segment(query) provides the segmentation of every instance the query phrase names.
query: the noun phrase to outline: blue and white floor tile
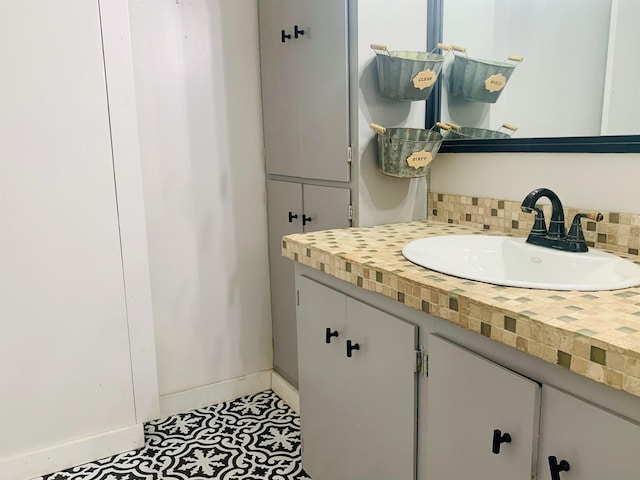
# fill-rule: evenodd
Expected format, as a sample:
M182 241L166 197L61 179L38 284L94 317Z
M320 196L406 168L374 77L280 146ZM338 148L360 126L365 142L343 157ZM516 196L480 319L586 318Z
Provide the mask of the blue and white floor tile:
M311 480L302 470L300 443L300 419L274 392L268 391L170 417L145 424L145 447L42 477L38 480L279 480Z

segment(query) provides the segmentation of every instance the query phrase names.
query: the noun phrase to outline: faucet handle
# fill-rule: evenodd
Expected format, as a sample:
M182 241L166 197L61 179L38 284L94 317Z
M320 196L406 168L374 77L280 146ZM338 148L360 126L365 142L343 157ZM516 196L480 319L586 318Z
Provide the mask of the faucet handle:
M590 213L591 214L583 213L579 213L574 216L569 232L567 236L567 241L573 244L575 251L585 252L588 251L582 228L581 221L582 218L586 218L598 222L604 218L600 212Z

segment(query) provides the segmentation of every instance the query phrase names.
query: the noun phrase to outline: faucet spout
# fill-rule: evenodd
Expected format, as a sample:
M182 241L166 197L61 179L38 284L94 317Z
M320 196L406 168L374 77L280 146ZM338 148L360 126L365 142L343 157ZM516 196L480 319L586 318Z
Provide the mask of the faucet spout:
M537 210L535 206L537 201L543 197L547 198L550 200L552 207L552 212L547 234L545 235L552 238L566 238L566 233L564 213L562 204L559 198L554 192L547 188L538 188L529 193L522 202L521 206L521 210L526 213L530 213Z

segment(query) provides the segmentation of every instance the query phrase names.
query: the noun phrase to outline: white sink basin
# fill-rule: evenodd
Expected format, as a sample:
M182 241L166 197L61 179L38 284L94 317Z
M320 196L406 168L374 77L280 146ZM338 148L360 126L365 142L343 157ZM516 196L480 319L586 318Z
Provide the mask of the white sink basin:
M500 285L553 290L573 290L586 291L613 290L640 285L640 266L615 255L592 249L585 253L573 253L527 244L524 238L482 235L446 235L421 239L410 242L402 250L403 255L412 262L435 271L467 279Z

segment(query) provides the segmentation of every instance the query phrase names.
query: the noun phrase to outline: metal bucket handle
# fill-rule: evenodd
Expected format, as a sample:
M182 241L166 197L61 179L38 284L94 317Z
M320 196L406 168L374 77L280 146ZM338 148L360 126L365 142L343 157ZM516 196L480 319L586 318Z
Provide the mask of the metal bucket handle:
M455 52L464 53L465 57L468 62L469 59L466 48L462 46L456 45L451 45L450 48ZM502 62L505 63L509 61L516 63L521 63L524 59L524 57L515 55L510 55Z
M376 133L380 135L385 135L386 133L386 128L374 123L371 123L370 126L371 129Z
M369 46L377 54L385 54L393 60L394 58L391 51L389 51L388 47L383 44L379 44L373 43ZM444 57L452 50L452 46L439 42L436 46L430 53L434 53L438 49L445 51Z
M382 44L380 44L372 43L371 45L370 43L370 48L375 51L376 54L385 54L393 59L394 58L391 54L386 45Z
M452 130L452 128L448 123L444 123L437 121L434 125L430 130L432 131L437 128L448 131Z
M459 133L461 131L461 127L458 125L451 122L446 122L446 125L450 127L450 130L454 130L454 131Z
M511 136L516 132L518 128L512 124L504 123L496 130L499 131L504 128L504 129L511 130L511 132L510 133L506 133L510 136Z

